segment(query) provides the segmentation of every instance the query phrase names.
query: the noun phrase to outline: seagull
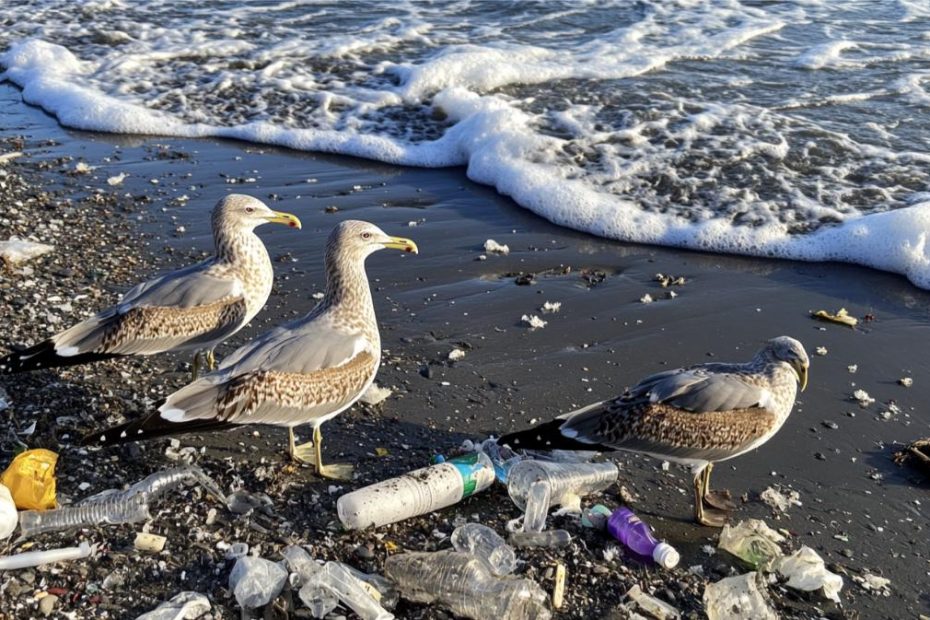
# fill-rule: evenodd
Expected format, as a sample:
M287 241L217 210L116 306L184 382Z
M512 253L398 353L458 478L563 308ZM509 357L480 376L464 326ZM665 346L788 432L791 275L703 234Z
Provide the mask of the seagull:
M273 285L273 267L264 244L253 231L257 226L271 222L301 229L301 222L296 216L272 210L259 200L246 195L232 194L221 199L212 210L212 225L216 255L205 261L155 278L137 285L125 294L119 303L33 346L11 353L0 359L0 374L11 374L44 368L69 366L129 355L150 355L168 351L195 350L193 372L195 379L199 369L200 352L204 350L208 366L215 366L213 348L246 325L265 305Z
M365 268L365 259L374 252L386 248L418 253L417 245L409 239L389 236L376 226L363 221L347 220L335 227L328 239L325 252L326 289L323 299L304 317L271 330L233 352L213 371L168 396L156 411L141 420L129 422L85 437L84 445L105 445L181 433L206 431L252 424L287 426L289 434L289 454L295 461L313 464L322 477L348 479L353 469L348 465L323 465L321 425L354 404L374 381L381 359L380 336ZM294 427L302 424L313 425L313 442L296 445Z
M715 463L739 456L762 445L775 435L787 419L794 405L798 387L803 391L807 385L809 358L802 344L791 337L781 336L768 341L748 363L709 363L662 372L645 378L618 398L593 404L530 429L505 435L498 440L498 444L522 449L619 450L639 453L690 466L694 474L695 520L704 525L721 527L726 519L726 512L735 508L727 492L710 491L710 475Z

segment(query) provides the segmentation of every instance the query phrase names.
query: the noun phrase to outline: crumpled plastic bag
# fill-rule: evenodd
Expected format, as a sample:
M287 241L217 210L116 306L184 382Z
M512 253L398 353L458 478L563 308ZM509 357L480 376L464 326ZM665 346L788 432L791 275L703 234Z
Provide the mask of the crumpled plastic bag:
M10 266L14 266L32 259L54 250L53 246L45 244L33 242L14 236L6 241L0 241L0 260Z
M807 592L821 590L826 597L838 603L840 602L839 593L843 585L843 580L841 576L827 570L823 559L810 547L805 546L793 554L781 560L777 572L788 579L786 586Z
M57 504L56 497L56 488L55 467L59 456L50 450L42 449L34 449L23 452L16 456L0 478L0 482L9 489L17 508L21 510L46 510L55 508Z
M205 595L190 591L183 591L154 609L137 617L136 620L192 620L200 617L211 610L211 603Z
M738 523L734 528L726 524L720 534L718 546L755 568L765 571L770 570L776 561L784 555L779 545L786 540L783 536L766 525L763 521L755 519L749 519Z
M229 577L229 586L240 606L247 609L252 609L264 606L273 600L281 592L288 577L288 572L280 564L258 557L246 556L238 559Z

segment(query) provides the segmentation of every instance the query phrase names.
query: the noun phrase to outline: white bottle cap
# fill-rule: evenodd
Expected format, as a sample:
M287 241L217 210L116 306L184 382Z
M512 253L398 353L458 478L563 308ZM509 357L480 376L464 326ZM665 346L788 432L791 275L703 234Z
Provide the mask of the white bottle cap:
M673 547L668 544L663 542L658 544L653 551L653 558L656 563L666 569L671 569L678 565L680 559L680 555Z

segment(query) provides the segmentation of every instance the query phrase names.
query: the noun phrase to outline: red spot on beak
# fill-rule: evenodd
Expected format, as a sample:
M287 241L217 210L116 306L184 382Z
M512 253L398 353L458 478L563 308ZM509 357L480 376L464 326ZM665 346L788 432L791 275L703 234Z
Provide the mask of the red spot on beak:
M289 227L293 227L292 228L297 226L296 222L292 222L294 221L290 222L289 223Z

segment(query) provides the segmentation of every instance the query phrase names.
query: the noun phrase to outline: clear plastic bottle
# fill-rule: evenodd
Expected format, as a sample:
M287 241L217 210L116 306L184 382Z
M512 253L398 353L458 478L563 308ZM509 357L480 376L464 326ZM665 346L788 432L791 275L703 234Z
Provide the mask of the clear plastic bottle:
M510 543L517 547L533 547L556 548L567 546L571 543L572 537L570 533L565 530L557 529L538 532L512 532L510 536Z
M650 527L626 507L620 507L613 512L607 522L607 530L610 535L621 542L636 553L643 556L650 557L659 565L667 569L675 568L680 560L679 553L671 546L666 543L658 541L653 535Z
M526 500L523 527L523 532L539 532L544 531L545 527L551 500L551 489L549 483L544 480L539 480L531 484Z
M455 529L452 534L451 539L452 544L456 551L474 555L484 562L488 568L494 575L501 576L512 573L516 567L516 558L513 549L492 528L476 523L469 523Z
M349 565L341 564L344 568L361 582L366 585L368 589L385 609L393 610L399 601L400 595L395 584L379 574L365 573Z
M424 514L450 506L473 494L483 490L492 484L495 478L494 466L487 455L482 452L474 452L359 489L340 497L337 502L337 512L340 520L346 529L361 529L372 526L376 527Z
M27 537L49 532L79 527L85 527L106 524L137 523L151 519L148 507L148 494L143 493L127 498L115 498L89 504L43 511L24 511L20 513L21 536Z
M458 615L475 620L549 620L551 616L546 593L534 582L527 579L510 578L502 579L491 574L483 563L472 555L451 551L431 553L406 553L388 557L385 563L385 575L397 584L404 598L416 602L441 604Z
M103 491L81 501L80 505L89 504L117 497L128 498L141 493L147 493L150 500L157 498L187 482L195 482L200 484L219 501L226 503L226 499L217 485L201 468L195 465L188 465L153 473L125 490L111 489Z
M546 481L549 485L551 494L550 505L554 506L574 502L579 498L594 492L603 490L615 483L619 476L618 466L613 462L593 463L561 463L531 460L526 460L515 464L510 470L508 476L508 491L511 498L521 510L525 509L530 487L535 481Z
M301 600L310 610L314 618L323 618L337 607L339 601L334 594L320 583L323 567L312 559L308 552L300 546L292 545L284 549L282 553L289 571L297 577L295 584L292 580L292 584L298 591L298 595Z
M392 620L394 616L382 607L357 578L350 573L344 566L337 562L327 562L323 569L321 580L322 584L332 590L339 600L349 607L363 620Z

